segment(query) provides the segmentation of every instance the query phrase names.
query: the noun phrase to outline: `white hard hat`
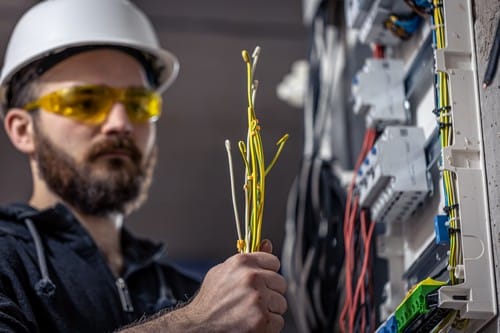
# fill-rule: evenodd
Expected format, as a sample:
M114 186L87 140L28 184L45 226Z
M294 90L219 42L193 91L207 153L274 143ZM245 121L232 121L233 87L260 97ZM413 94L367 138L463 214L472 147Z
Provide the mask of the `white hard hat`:
M140 52L153 61L152 66L157 84L156 88L161 94L175 80L179 67L177 59L173 54L161 48L151 24L143 13L127 0L48 0L38 4L25 13L15 27L8 45L2 70L0 76L0 109L3 114L7 101L7 93L11 79L22 69L39 60L74 48L90 46L106 46L121 47Z

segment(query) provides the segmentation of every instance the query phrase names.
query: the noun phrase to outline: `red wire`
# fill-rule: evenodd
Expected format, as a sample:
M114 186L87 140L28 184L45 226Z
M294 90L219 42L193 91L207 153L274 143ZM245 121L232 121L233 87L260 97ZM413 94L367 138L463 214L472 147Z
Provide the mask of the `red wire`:
M352 301L352 276L354 265L354 240L353 238L356 219L356 214L358 207L359 198L356 196L354 199L352 214L348 218L347 223L345 223L345 231L344 235L345 245L345 255L346 293L346 297L343 309L340 318L340 327L342 332L345 332L344 322Z
M361 217L361 232L363 240L364 248L364 255L362 267L361 272L358 278L354 299L351 304L350 315L350 323L349 321L350 332L354 331L354 323L356 312L356 308L358 304L358 299L363 286L365 281L365 275L367 274L367 270L370 256L371 243L375 225L374 221L370 222L370 227L367 233L366 230L366 210L362 210L360 215ZM364 296L363 298L363 304L364 302Z
M368 273L369 273L368 282L368 293L369 293L372 306L371 310L373 310L374 294L373 266L374 257L370 255ZM375 315L375 311L371 311L370 316L370 324L371 332L375 332L375 322L376 320ZM371 222L376 224L376 221Z
M356 163L352 180L347 194L346 207L344 218L344 235L345 257L346 292L344 306L341 313L339 324L341 332L345 332L345 317L351 303L352 295L352 277L353 261L352 253L354 252L352 234L353 236L353 230L355 226L355 219L356 215L358 198L354 198L354 207L351 208L352 197L355 183L356 175L363 160L370 135L368 131L366 131L365 136L360 154Z
M354 168L354 173L348 191L346 202L346 208L344 216L344 224L343 228L344 236L345 258L345 278L346 288L344 305L339 320L339 327L341 332L345 332L345 318L348 313L350 323L353 319L352 311L348 311L353 307L353 298L352 277L354 266L355 257L354 240L354 231L356 228L356 218L359 201L359 197L355 196L353 204L353 194L357 173L366 155L373 145L376 137L376 131L373 129L368 129L365 133L362 147ZM352 333L352 327L350 331Z
M361 332L363 333L365 332L366 324L366 311L363 310L362 312L361 323ZM363 292L364 294L364 291Z
M362 233L363 241L365 244L367 238L366 231L366 212L364 209L361 213L361 219ZM366 312L363 308L363 310L361 314L362 315L361 320L361 332L363 333L365 332L366 324ZM361 288L360 297L360 303L361 305L365 304L365 288ZM368 270L367 275L369 275L370 271L371 270ZM359 279L363 279L364 281L364 279L361 275ZM365 256L367 255L366 250L364 254ZM355 315L355 311L354 314L352 315Z
M379 44L375 44L373 47L373 57L379 59L381 59L385 57L385 51L384 46L383 46Z

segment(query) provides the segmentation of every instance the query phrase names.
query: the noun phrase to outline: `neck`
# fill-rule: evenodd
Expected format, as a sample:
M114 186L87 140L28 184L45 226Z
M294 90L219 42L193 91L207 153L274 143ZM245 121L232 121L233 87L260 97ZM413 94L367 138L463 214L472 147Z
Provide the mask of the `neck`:
M100 250L106 258L108 265L115 276L120 276L123 268L123 258L121 248L121 230L123 223L123 214L113 214L103 217L98 217L86 215L71 209L80 222L89 233Z
M70 205L67 206L77 218L81 224L88 232L91 236L99 249L105 257L109 267L115 276L120 276L123 266L123 258L121 248L121 230L123 223L123 214L111 214L101 217L87 215L79 212ZM54 205L58 202L65 202L48 189L45 182L35 182L33 189L33 194L29 202L32 207L42 210L50 207Z

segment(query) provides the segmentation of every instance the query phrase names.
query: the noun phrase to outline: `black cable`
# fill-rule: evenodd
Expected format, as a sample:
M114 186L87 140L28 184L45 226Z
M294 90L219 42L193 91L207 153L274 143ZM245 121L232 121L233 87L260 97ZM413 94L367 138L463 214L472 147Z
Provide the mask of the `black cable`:
M487 66L484 77L483 84L483 89L490 85L493 80L496 73L499 58L500 54L500 19L499 17L496 30L489 57Z
M305 136L304 141L304 153L299 173L290 192L287 210L287 218L285 243L283 251L283 273L289 281L289 289L288 294L290 307L300 332L333 332L338 314L341 290L341 272L344 260L343 227L343 218L345 199L345 192L335 174L332 159L321 155L321 148L325 138L332 135L325 124L333 115L333 79L325 82L323 74L322 62L331 34L332 12L328 7L332 2L325 1L319 6L311 27L311 42L309 52L309 86L304 111ZM331 72L327 77L334 78Z

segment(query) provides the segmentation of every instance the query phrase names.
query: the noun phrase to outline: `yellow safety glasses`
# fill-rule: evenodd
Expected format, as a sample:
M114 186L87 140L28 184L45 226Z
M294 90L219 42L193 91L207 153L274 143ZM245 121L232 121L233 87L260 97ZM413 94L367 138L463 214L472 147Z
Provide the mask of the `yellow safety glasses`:
M142 87L115 88L103 85L84 85L66 88L52 92L39 98L38 100L28 103L23 107L28 111L32 111L38 108L82 122L90 124L98 124L104 122L113 105L118 102L123 104L131 121L137 123L141 123L154 122L160 117L162 100L160 95L155 91Z

